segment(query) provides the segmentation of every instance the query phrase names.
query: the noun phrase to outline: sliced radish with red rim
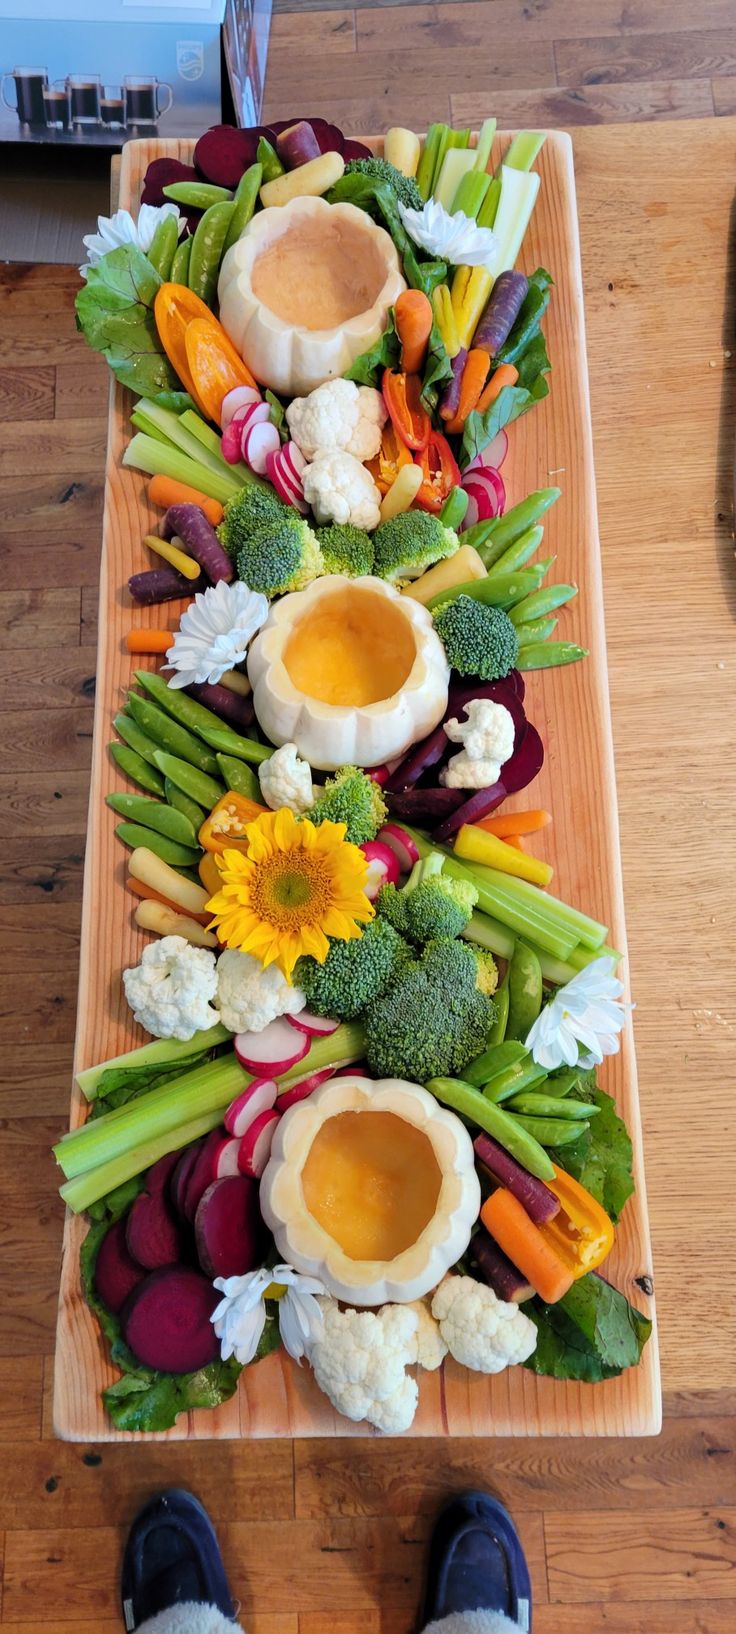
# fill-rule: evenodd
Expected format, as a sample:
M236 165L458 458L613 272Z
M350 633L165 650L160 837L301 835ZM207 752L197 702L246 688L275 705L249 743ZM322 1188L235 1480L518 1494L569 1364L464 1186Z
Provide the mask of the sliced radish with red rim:
M331 1078L337 1069L327 1068L320 1071L315 1072L284 1090L278 1097L276 1103L276 1108L279 1113L287 1111L291 1106L308 1097L324 1082Z
M269 421L254 424L251 422L243 436L243 458L250 468L258 475L266 475L268 456L280 447L280 439L278 430L274 424Z
M317 1015L305 1009L296 1014L284 1017L291 1026L299 1031L312 1036L329 1036L337 1030L340 1023L333 1019Z
M239 1173L238 1158L240 1143L240 1138L223 1137L222 1141L215 1158L215 1174L217 1179L221 1179L229 1175L233 1175Z
M256 1118L239 1144L239 1168L241 1173L253 1179L260 1179L268 1162L275 1132L280 1119L279 1113L273 1110L264 1112Z
M256 1117L265 1111L272 1109L275 1104L278 1090L275 1079L259 1078L252 1081L229 1106L225 1114L223 1122L229 1134L241 1138Z
M263 1031L236 1034L233 1040L235 1054L240 1062L246 1069L262 1077L271 1076L276 1078L298 1064L309 1051L310 1043L308 1035L293 1028L284 1016L274 1019Z
M239 410L255 404L261 401L261 394L257 389L247 386L240 386L234 388L226 394L222 401L221 408L221 426L224 431L231 422L235 414Z
M378 839L393 851L397 859L401 873L409 873L419 858L419 851L411 835L398 824L385 824L379 832Z
M385 884L397 884L400 876L399 863L394 851L380 839L364 843L361 848L368 864L368 872L364 889L369 901L374 901Z
M488 445L473 458L465 469L464 475L468 475L471 471L485 467L490 467L499 470L505 460L508 450L508 436L505 430L501 429Z

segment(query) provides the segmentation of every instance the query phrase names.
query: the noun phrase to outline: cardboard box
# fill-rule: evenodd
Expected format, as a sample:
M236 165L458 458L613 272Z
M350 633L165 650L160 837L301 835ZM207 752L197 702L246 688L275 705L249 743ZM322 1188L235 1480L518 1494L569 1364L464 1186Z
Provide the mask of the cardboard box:
M97 146L119 148L128 137L194 135L230 116L231 106L240 125L257 124L262 104L272 0L66 0L62 8L56 0L0 0L0 141L47 143L66 148Z

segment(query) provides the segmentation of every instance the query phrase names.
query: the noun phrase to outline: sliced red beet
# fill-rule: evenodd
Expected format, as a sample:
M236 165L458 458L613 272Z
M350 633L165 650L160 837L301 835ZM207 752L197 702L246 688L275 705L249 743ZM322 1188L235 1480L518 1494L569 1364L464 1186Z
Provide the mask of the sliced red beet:
M473 699L489 699L505 707L513 717L515 730L514 753L521 746L527 727L527 720L522 701L509 677L501 681L471 684L466 683L453 685L450 690L447 719L458 718ZM453 753L457 752L457 748L453 746Z
M151 1195L142 1191L135 1200L127 1216L126 1227L126 1239L128 1250L135 1261L145 1269L152 1270L178 1262L182 1257L183 1247L180 1228L162 1193Z
M103 1239L97 1254L94 1273L94 1283L96 1294L104 1306L116 1315L122 1308L129 1296L145 1275L140 1265L135 1262L128 1251L126 1239L126 1219L122 1218L116 1221L110 1228Z
M433 788L421 788L411 789L402 794L388 794L387 799L390 811L401 819L412 824L435 823L453 813L464 801L464 791L449 789L440 786Z
M504 785L508 794L516 793L525 788L539 773L544 762L544 746L539 733L535 726L529 722L522 742L515 750L510 760L505 763L502 769Z
M142 1281L129 1297L121 1315L121 1326L125 1342L140 1362L159 1371L182 1374L198 1371L216 1359L219 1352L219 1343L210 1319L220 1299L220 1295L207 1278L195 1270L179 1264L154 1271Z
M499 781L483 789L474 791L468 798L467 791L452 791L461 793L461 804L434 829L431 837L437 843L444 843L454 835L465 823L475 823L495 810L506 798L509 791L504 782Z
M168 1193L172 1176L180 1160L181 1154L176 1150L158 1160L147 1172L144 1178L145 1191L151 1195Z
M210 1277L226 1277L245 1274L256 1267L263 1254L265 1233L259 1205L259 1189L256 1181L240 1174L215 1181L202 1196L196 1213L195 1230L197 1252L201 1269Z
M394 793L401 794L414 787L420 777L444 758L450 746L442 723L410 751L393 770L385 786L386 790Z
M182 181L193 181L197 179L196 170L191 166L173 158L160 158L151 162L146 170L140 202L158 206L162 206L168 202L163 192L163 188Z
M189 1145L178 1157L178 1161L171 1179L169 1190L172 1203L176 1211L181 1217L185 1217L185 1206L186 1190L195 1164L203 1144L203 1138Z
M222 1129L215 1129L204 1140L190 1175L184 1196L184 1214L187 1220L193 1223L201 1197L216 1178L216 1167L222 1136Z
M372 150L364 144L356 139L346 138L342 149L342 154L346 163L352 160L373 157Z
M197 169L208 182L229 188L235 188L245 170L255 161L258 142L263 130L258 127L247 130L228 125L219 125L210 128L199 138L194 151L194 162Z

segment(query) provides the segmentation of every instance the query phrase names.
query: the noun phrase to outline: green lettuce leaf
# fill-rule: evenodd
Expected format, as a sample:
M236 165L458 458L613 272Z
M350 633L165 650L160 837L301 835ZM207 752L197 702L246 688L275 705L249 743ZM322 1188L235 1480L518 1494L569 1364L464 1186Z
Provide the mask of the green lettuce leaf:
M400 345L395 325L394 310L390 307L386 328L372 347L358 357L346 372L344 378L352 381L356 384L380 389L383 368L397 368L400 360Z
M594 1071L583 1074L567 1100L593 1101L600 1109L578 1140L549 1155L588 1190L616 1224L627 1200L634 1190L632 1170L632 1144L624 1123L617 1113L613 1099L597 1085Z
M89 1116L94 1118L126 1104L151 1090L213 1058L216 1053L215 1049L205 1049L188 1056L183 1060L179 1057L169 1063L161 1062L150 1065L106 1068L100 1076L96 1097L92 1104Z
M494 369L502 363L514 363L520 377L515 385L504 387L485 413L481 415L474 411L467 417L458 461L462 470L491 442L498 432L544 399L549 393L548 375L551 368L540 323L549 303L552 280L547 272L541 268L531 275L528 292L506 342L494 359Z
M421 400L427 411L433 414L439 401L441 390L452 378L452 362L448 353L437 321L434 317L430 333L421 394Z
M519 361L539 330L542 318L549 304L551 290L553 283L551 276L544 268L539 268L529 277L529 287L516 319L505 342L494 358L494 367L504 363L512 363L520 367Z
M329 203L349 202L362 209L384 225L392 238L400 257L407 282L414 288L419 288L429 295L437 285L445 281L447 274L447 264L441 261L422 260L416 247L403 226L395 193L386 181L360 173L346 173L329 192Z
M593 1273L581 1278L556 1305L547 1305L536 1297L523 1305L524 1311L537 1326L537 1345L534 1353L523 1365L538 1374L563 1379L597 1382L612 1377L637 1364L651 1332L652 1322L631 1306L627 1299L601 1277Z
M137 245L126 244L103 256L96 266L89 269L87 280L77 294L75 305L78 326L93 349L102 352L113 372L122 384L145 397L155 398L158 393L178 389L179 381L162 348L154 320L153 303L162 279Z

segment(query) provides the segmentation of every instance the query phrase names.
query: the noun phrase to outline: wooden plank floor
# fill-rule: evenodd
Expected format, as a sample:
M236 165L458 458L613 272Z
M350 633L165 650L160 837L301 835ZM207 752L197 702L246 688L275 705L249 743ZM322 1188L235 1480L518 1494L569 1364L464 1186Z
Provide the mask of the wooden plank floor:
M93 1448L55 1443L50 1430L50 1384L61 1222L49 1145L64 1127L69 1091L90 734L106 376L73 330L74 271L31 267L0 269L0 553L0 973L2 1265L0 1316L0 1536L5 1551L1 1628L25 1634L116 1634L118 1552L135 1505L166 1483L192 1486L218 1521L249 1634L406 1634L414 1624L425 1541L434 1511L449 1488L489 1484L514 1507L535 1577L535 1634L730 1634L736 1623L736 1425L732 1176L726 1159L733 1094L733 890L724 870L736 801L736 776L723 722L733 719L731 471L736 375L730 351L736 278L727 254L736 154L736 119L683 127L579 132L576 149L624 863L666 1400L664 1433L657 1442L275 1443ZM461 43L426 47L470 62L490 15L507 43L519 27L544 44L567 41L594 70L595 118L621 117L620 42L631 37L654 79L636 81L647 97L665 62L688 84L707 47L723 113L736 106L726 49L734 21L732 0L711 0L695 14L677 0L621 6L607 0L463 0L402 10L406 52L422 26L456 20ZM318 5L309 70L329 112L325 41L339 14L350 20L340 54L341 119L355 128L429 117L437 108L428 70L415 108L401 101L401 83L383 64L400 41L376 43L374 83L356 73L353 13ZM559 90L552 114L521 98L507 53L503 73L472 88L459 64L452 96L475 97L475 110L569 125L574 117ZM304 102L293 69L306 21L280 9L274 33L271 109ZM358 30L399 24L398 7L358 8Z

